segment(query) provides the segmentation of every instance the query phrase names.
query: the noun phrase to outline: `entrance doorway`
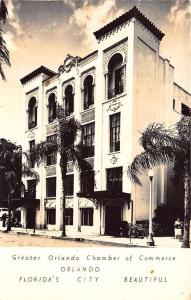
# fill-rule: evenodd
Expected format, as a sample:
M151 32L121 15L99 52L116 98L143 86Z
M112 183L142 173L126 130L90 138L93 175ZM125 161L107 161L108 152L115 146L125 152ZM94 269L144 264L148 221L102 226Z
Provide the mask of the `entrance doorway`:
M119 236L119 233L121 221L121 206L106 206L105 209L105 234L108 235Z
M26 221L27 225L26 223L27 228L31 229L35 228L35 224L36 210L33 208L29 208L31 209L27 209L27 215L26 219L27 223Z

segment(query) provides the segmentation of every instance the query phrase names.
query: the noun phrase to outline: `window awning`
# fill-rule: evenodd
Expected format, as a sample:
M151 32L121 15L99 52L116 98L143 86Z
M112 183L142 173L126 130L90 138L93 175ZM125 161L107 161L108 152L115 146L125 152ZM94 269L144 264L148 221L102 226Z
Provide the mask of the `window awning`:
M81 198L87 198L91 200L94 199L99 202L102 200L106 201L109 200L118 200L118 199L126 201L129 205L131 199L130 198L131 193L120 192L102 191L95 191L91 193L80 192L76 195Z
M10 205L11 209L15 209L19 207L34 208L35 208L39 207L40 203L40 199L35 199L35 198L33 199L20 198L16 199L12 199ZM8 207L8 202L9 201L5 200L3 202L2 200L3 206L4 207Z

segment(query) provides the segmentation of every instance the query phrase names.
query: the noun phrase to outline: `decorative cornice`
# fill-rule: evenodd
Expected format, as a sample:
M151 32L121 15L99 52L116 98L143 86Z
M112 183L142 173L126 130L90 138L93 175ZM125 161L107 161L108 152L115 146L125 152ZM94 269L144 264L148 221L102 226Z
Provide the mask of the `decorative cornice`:
M130 10L128 11L124 14L114 20L95 32L94 33L95 36L98 41L102 36L103 36L107 34L113 30L127 22L133 18L135 18L147 28L156 36L158 40L162 40L162 39L164 35L149 19L138 10L136 6L135 6Z
M94 51L90 53L84 57L80 59L80 62L87 59L88 58L92 56L93 56L98 53L98 50Z
M33 79L41 74L47 75L48 77L52 77L56 75L57 74L53 71L43 66L40 66L40 67L30 73L21 79L20 80L22 84L24 84L28 82L29 80Z
M65 72L67 73L71 71L70 70L73 68L71 67L77 67L78 63L79 62L81 58L78 56L74 57L69 54L68 53L62 65L59 66L58 71L59 75Z
M83 66L90 62L94 61L97 57L98 53L98 50L95 51L89 54L82 58L79 62L79 66Z

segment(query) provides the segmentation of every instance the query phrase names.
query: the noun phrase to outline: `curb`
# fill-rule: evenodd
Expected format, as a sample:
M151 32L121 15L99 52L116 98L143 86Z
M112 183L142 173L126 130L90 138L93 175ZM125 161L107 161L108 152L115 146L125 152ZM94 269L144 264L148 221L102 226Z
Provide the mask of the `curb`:
M1 232L10 234L23 235L29 235L33 237L40 237L52 239L62 240L78 242L84 242L92 244L98 244L118 247L135 248L150 248L149 246L145 246L139 245L122 243L118 243L106 241L93 240L79 237L63 237L48 235L39 234L37 233L24 232L8 231L10 232L5 231L1 231ZM153 248L152 246L151 248Z

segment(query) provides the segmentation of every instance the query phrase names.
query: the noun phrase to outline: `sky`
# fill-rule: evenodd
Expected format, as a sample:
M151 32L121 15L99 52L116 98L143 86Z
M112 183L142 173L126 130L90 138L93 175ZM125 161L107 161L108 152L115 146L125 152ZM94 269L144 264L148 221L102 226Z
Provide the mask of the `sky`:
M10 53L11 67L3 67L7 77L7 81L0 80L0 136L9 139L13 142L22 143L23 117L21 113L23 104L22 89L20 79L35 69L43 65L56 72L68 53L74 56L78 56L82 57L91 52L97 49L97 41L92 33L136 5L165 35L161 43L160 50L161 56L169 59L171 63L175 68L175 81L191 93L191 87L190 83L191 75L191 68L188 67L191 60L190 43L190 27L189 0L138 0L60 0L50 1L38 0L34 1L28 0L5 0L9 12L8 19L5 25L1 24L4 31L4 36Z

